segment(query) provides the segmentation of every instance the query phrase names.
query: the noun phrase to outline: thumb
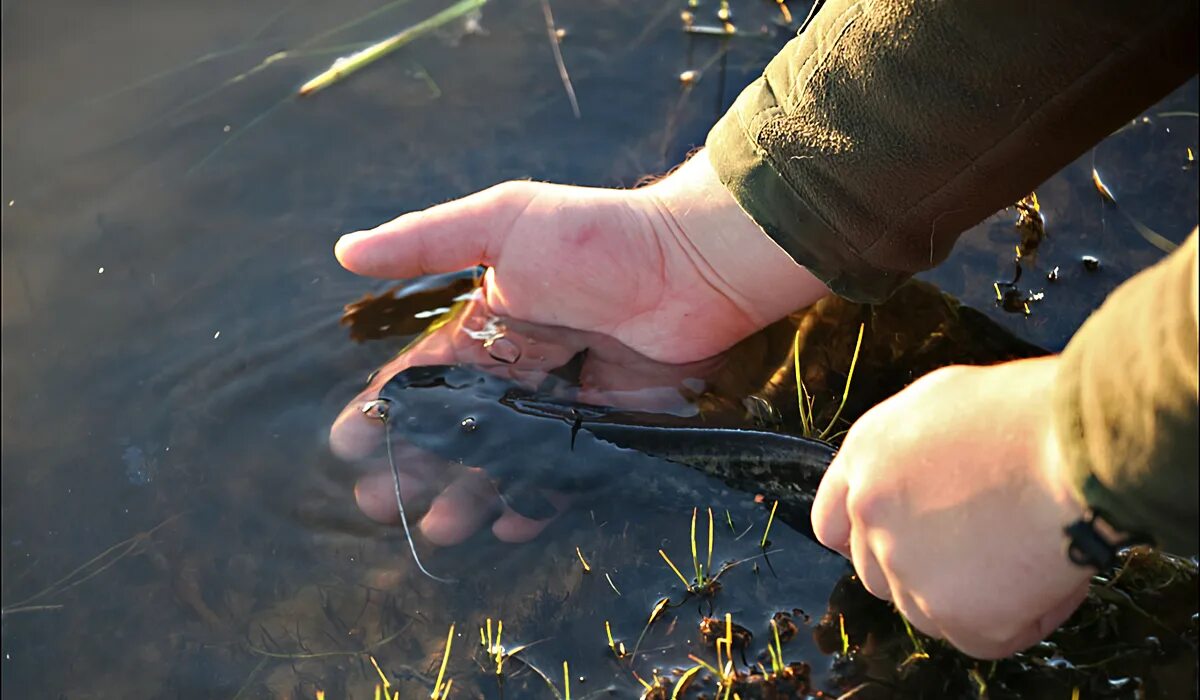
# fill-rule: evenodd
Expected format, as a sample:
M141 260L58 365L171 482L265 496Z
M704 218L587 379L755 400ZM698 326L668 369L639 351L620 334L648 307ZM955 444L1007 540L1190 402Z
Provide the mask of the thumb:
M335 245L335 254L341 265L355 274L387 278L403 278L454 271L478 265L491 265L494 252L499 251L508 232L535 195L537 186L527 182L507 182L457 200L400 216L373 229L346 234Z

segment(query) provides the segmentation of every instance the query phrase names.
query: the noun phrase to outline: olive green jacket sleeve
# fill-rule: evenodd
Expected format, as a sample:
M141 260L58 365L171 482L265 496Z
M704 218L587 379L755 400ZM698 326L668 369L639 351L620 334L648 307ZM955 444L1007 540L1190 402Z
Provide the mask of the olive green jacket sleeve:
M1080 496L1089 504L1111 515L1118 528L1154 535L1165 549L1180 553L1198 552L1197 514L1200 509L1200 453L1198 407L1198 278L1197 233L1193 232L1184 245L1164 260L1118 287L1075 335L1062 355L1054 398L1057 433Z
M707 137L708 155L718 174L740 205L779 245L838 294L859 301L880 301L912 274L942 261L961 232L1028 193L1047 177L1196 73L1198 1L895 0L890 2L829 0L736 101ZM1122 287L1073 340L1063 357L1061 381L1054 391L1061 442L1079 491L1092 505L1105 509L1120 526L1154 534L1169 550L1197 551L1196 236L1185 247Z
M720 177L741 205L777 243L839 295L859 301L880 301L912 274L942 261L962 231L1029 193L1045 179L1196 72L1198 0L895 0L883 2L828 0L802 32L771 61L760 78L747 87L707 137L708 155Z

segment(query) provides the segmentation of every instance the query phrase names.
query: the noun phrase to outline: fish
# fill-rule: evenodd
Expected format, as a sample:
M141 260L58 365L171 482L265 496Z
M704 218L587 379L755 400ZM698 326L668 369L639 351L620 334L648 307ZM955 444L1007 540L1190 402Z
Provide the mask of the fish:
M753 495L768 509L777 501L777 518L811 536L810 512L819 483L837 452L833 446L823 441L760 429L713 426L671 415L630 411L578 402L544 386L535 391L479 368L457 365L413 366L394 375L380 390L379 398L388 403L389 434L450 462L484 469L495 482L502 499L518 513L539 520L556 512L541 494L543 490L588 493L618 486L622 497L650 498L658 502L689 500L696 506L706 495L670 476L683 466L717 480L731 489Z

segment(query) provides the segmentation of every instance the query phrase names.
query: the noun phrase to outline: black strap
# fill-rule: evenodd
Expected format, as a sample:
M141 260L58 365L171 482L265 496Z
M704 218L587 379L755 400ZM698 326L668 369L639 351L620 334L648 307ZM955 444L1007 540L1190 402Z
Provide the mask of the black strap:
M1069 538L1067 555L1074 564L1086 567L1093 567L1101 571L1111 568L1116 562L1118 551L1136 545L1154 545L1153 538L1139 533L1132 533L1115 542L1109 542L1096 528L1096 521L1102 522L1114 530L1111 519L1097 509L1089 508L1082 518L1064 528L1064 532Z

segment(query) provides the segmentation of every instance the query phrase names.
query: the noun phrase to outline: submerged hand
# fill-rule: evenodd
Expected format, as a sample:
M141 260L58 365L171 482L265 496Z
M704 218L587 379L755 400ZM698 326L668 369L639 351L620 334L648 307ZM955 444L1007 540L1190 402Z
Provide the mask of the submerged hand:
M330 439L333 451L347 460L362 460L380 444L380 425L364 418L360 409L390 377L407 366L429 364L489 364L488 355L466 330L472 318L498 316L581 331L565 343L541 339L537 354L501 371L530 380L567 362L579 349L588 348L580 400L617 405L631 391L642 406L660 400L673 379L661 364L641 369L629 349L665 363L699 363L773 321L827 293L825 286L796 264L751 221L722 186L703 152L654 186L623 191L520 182L507 183L457 201L407 215L372 230L347 235L337 244L336 255L345 267L360 274L396 278L451 271L482 264L488 267L480 294L460 320L428 336L380 371L374 383L349 404L335 423ZM429 540L444 545L458 543L489 522L499 540L522 541L537 536L547 521L531 521L503 505L485 472L469 469L440 490L435 487L447 466L425 455L405 454L403 493L430 503L418 527ZM360 509L377 520L393 521L397 513L390 474L380 468L355 486ZM629 348L597 347L589 333L611 336ZM655 382L660 383L657 400L644 391ZM678 380L698 369L694 366L678 368ZM546 494L561 509L567 499Z
M1052 357L1012 362L991 367L951 367L932 373L870 411L854 424L820 488L811 517L819 540L851 559L864 586L874 595L891 601L922 632L945 639L975 658L999 658L1032 645L1058 627L1085 598L1091 571L1071 563L1065 554L1063 529L1084 512L1063 475L1044 391L1054 383L1058 359Z

